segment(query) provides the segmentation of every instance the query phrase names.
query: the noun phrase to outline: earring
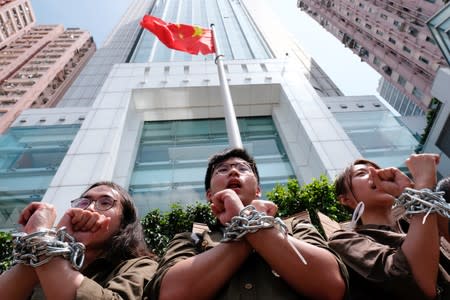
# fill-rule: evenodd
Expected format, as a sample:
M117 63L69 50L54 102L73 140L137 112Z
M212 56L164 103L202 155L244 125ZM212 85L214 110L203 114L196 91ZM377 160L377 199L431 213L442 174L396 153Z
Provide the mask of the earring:
M351 228L353 229L356 227L357 223L361 217L364 211L365 206L363 202L362 201L358 203L352 215L352 219L350 223Z

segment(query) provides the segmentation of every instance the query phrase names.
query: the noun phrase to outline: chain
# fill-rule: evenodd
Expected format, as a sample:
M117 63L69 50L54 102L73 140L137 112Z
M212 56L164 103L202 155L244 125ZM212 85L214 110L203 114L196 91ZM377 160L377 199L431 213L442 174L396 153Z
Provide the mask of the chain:
M425 223L426 219L430 213L437 213L447 218L450 218L450 204L446 202L444 198L443 199L444 192L434 192L429 189L425 189L417 190L410 188L405 188L404 192L400 196L395 202L395 207L402 207L404 210L404 215L409 216L416 214L421 214L425 213L423 223Z
M285 223L278 217L268 216L266 213L257 211L253 205L248 205L241 210L238 216L234 216L231 220L231 222L226 224L224 235L221 241L222 242L238 241L248 233L254 233L261 229L265 229L275 227L282 233L290 244L296 254L305 265L307 264L306 260L288 238L288 229Z
M85 246L81 243L77 242L72 236L67 233L65 227L61 227L59 230L49 229L40 229L39 231L29 234L21 232L13 234L13 264L23 264L33 267L37 267L49 262L54 256L61 256L64 258L69 260L74 269L78 270L82 267L84 260Z

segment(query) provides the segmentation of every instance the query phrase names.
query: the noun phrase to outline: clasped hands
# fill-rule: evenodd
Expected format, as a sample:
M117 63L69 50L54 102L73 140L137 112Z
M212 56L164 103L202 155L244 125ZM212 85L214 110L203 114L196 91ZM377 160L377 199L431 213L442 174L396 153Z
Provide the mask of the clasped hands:
M214 194L211 199L211 209L213 213L223 226L227 224L225 223L229 223L234 216L238 216L240 212L246 205L244 205L239 197L236 192L231 189L225 189ZM254 199L247 205L252 205L260 212L264 212L269 216L273 216L277 213L278 209L277 205L270 201L264 200Z
M108 229L111 218L98 213L94 211L79 209L81 208L71 208L66 211L56 228L59 228L65 226L68 233L76 239L76 241L80 242L87 246L89 245L94 233L100 230L106 230ZM19 217L18 223L23 226L23 231L28 234L38 231L42 228L48 229L52 228L56 219L56 210L54 206L50 204L42 202L33 202L26 206L23 210Z
M435 154L413 154L406 160L406 164L412 176L413 180L409 179L409 177L398 169L391 167L392 168L376 169L369 166L369 179L372 183L373 187L385 192L397 198L404 190L407 187L418 189L427 188L433 188L436 182L436 167L439 162L439 156Z

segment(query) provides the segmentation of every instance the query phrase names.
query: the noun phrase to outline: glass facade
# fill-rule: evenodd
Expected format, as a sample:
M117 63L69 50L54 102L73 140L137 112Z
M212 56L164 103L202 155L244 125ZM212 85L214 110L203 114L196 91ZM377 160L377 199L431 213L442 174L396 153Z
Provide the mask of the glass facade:
M195 0L191 1L173 0L169 1L156 1L150 14L172 23L181 23L198 25L205 28L209 28L210 24L214 24L215 28L216 36L222 52L226 60L253 59L265 59L271 57L270 50L264 43L241 1L227 0ZM204 56L200 55L197 56L178 51L170 50L164 45L151 33L146 30L143 30L130 62L134 63L149 62L192 61L197 61L210 60L215 59L213 55Z
M136 161L129 188L141 215L142 216L151 209L159 208L164 211L168 209L171 203L192 204L198 201L205 201L204 178L206 170L208 157L228 147L228 142L224 119L210 119L206 120L195 120L148 122L144 124ZM271 117L254 117L250 118L239 118L238 122L244 147L255 157L260 175L263 194L273 188L276 183L286 183L289 177L295 177L294 173Z
M366 112L338 113L334 113L333 115L343 128L364 158L375 161L382 167L392 166L403 167L405 159L413 152L418 143L410 131L399 123L397 119L388 111L364 111Z
M6 133L0 137L0 229L10 229L15 227L17 222L20 211L29 203L33 201L40 201L45 193L51 181L70 146L79 128L79 125L72 125L68 126L56 126L12 128Z

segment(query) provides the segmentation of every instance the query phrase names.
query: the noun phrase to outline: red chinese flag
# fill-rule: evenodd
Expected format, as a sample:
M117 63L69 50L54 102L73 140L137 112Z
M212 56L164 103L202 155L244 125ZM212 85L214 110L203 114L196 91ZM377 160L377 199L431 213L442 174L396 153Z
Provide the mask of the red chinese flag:
M205 29L198 26L192 25L178 24L168 23L158 18L146 14L141 21L141 26L156 35L161 42L171 49L182 51L197 55L199 53L204 55L216 52L215 51L213 43L212 32L210 29Z

